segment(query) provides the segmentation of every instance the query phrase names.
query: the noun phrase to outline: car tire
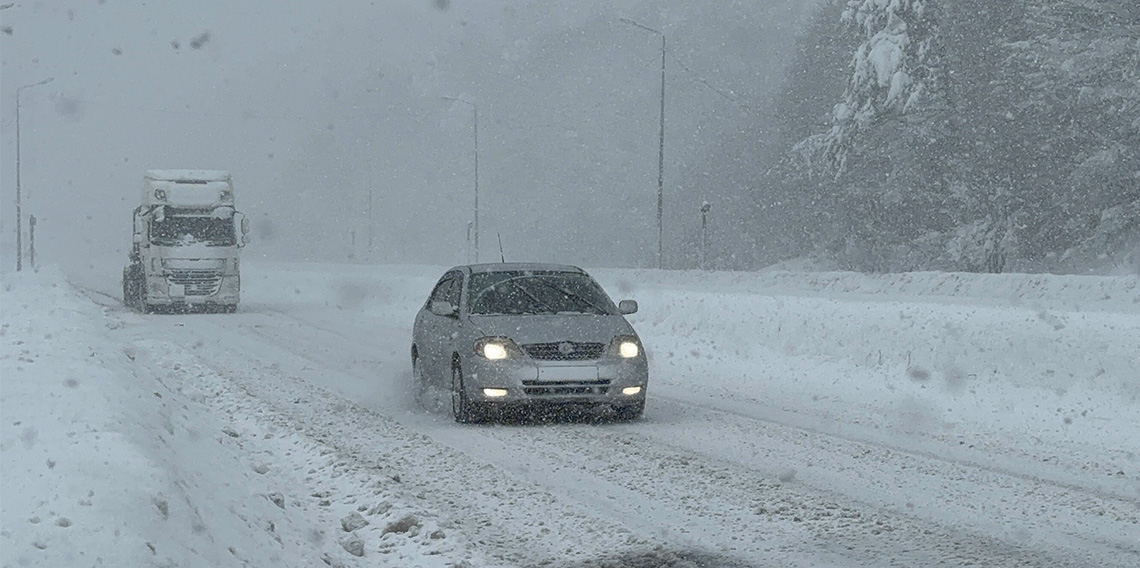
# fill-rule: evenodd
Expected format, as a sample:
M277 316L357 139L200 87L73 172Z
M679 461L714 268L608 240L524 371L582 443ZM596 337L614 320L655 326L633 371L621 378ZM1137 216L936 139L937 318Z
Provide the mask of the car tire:
M645 401L643 400L633 404L613 407L619 421L635 421L641 418L644 411Z
M462 424L477 423L482 421L482 412L479 404L470 401L463 384L463 374L460 366L457 361L452 367L452 409L455 421Z
M425 380L421 361L417 352L413 348L412 355L412 368L413 390L415 401L421 406L427 407L427 397L428 389Z

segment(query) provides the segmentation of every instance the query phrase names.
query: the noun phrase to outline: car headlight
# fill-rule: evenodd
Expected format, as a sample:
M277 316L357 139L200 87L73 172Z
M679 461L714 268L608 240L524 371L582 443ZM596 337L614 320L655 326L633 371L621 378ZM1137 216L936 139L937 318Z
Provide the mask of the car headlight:
M641 346L637 336L624 335L615 337L611 343L610 350L611 354L615 355L622 358L633 358L638 357L641 353Z
M474 349L475 353L489 360L502 360L510 358L517 358L522 356L522 352L511 339L504 337L485 337L477 340L474 345Z

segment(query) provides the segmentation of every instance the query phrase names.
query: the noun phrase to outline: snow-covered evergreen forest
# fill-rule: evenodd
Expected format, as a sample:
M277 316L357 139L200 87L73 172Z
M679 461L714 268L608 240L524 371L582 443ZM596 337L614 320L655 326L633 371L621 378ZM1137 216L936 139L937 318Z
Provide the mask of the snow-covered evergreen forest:
M779 102L779 161L758 186L757 240L770 243L770 256L797 256L809 251L833 260L842 268L867 271L928 270L995 272L1048 270L1065 272L1137 266L1140 258L1140 3L1130 0L827 0L799 39L796 58Z

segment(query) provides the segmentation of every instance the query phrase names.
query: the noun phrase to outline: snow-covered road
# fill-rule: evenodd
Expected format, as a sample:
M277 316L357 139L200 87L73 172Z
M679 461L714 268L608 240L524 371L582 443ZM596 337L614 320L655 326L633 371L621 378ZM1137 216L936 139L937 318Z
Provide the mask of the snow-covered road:
M84 282L81 295L48 274L5 282L3 356L3 565L55 566L92 542L103 558L186 566L310 566L317 558L334 565L447 566L1137 566L1140 557L1140 278L930 274L876 276L830 273L724 274L594 271L613 297L638 299L643 310L631 318L651 356L650 396L644 420L632 424L580 418L472 426L456 425L440 400L425 406L412 399L409 355L410 321L442 268L262 264L245 267L243 308L234 315L138 315L111 300L117 282ZM91 467L141 476L149 481L120 488L122 499L103 503L105 518L130 518L112 541L68 512L66 527L52 519L101 482ZM115 434L139 455L80 468L64 467L78 432ZM66 383L81 365L94 365L114 381ZM105 417L77 410L111 385ZM370 524L348 532L341 526L354 512ZM96 523L98 503L82 506ZM349 554L358 538L364 556Z

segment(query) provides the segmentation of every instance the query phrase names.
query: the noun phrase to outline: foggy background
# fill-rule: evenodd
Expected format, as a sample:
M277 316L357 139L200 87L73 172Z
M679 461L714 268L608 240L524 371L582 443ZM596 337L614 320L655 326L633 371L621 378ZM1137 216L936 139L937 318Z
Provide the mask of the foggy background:
M0 177L3 185L0 225L3 271L15 265L15 89L52 77L53 82L24 90L20 97L23 215L36 215L37 263L117 275L127 258L131 212L138 203L143 170L154 168L228 169L233 175L238 208L253 220L252 241L243 254L249 259L449 264L466 262L466 238L474 197L473 107L442 97L461 97L478 107L480 261L497 261L499 234L508 260L556 261L593 266L655 267L660 37L619 21L624 17L664 32L668 39L664 195L664 254L666 267L697 267L700 255L700 205L708 200L712 256L722 265L747 264L753 247L745 221L756 204L751 188L773 124L772 106L797 29L815 3L796 0L669 2L640 1L352 0L326 4L291 0L131 2L77 1L18 2L2 9Z

